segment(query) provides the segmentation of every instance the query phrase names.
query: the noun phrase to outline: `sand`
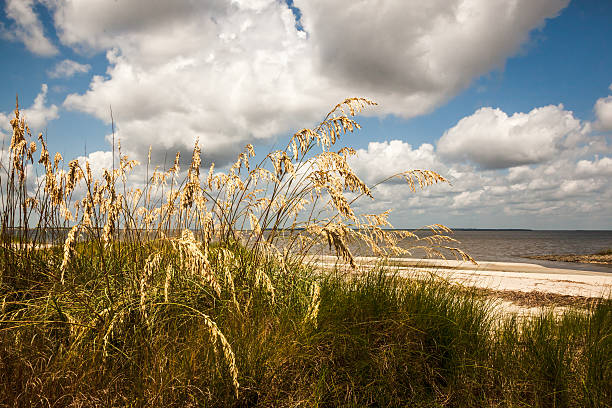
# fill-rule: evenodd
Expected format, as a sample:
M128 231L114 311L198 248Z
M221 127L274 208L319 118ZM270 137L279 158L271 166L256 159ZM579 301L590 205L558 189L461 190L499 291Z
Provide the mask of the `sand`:
M485 295L499 299L505 309L529 309L551 306L555 307L584 306L594 299L612 297L612 273L594 271L550 268L540 265L528 263L482 262L475 265L469 262L452 260L431 260L400 258L389 258L388 263L391 272L408 277L433 276L470 288L477 288ZM337 267L348 270L348 266L332 256L318 256L310 259L317 266L326 269ZM358 272L368 270L379 264L380 259L372 257L357 257Z

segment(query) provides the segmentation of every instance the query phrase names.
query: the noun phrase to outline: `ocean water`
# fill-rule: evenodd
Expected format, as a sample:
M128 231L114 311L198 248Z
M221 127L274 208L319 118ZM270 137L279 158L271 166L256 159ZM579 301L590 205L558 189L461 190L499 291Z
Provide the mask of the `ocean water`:
M478 261L516 262L540 264L551 268L588 270L612 273L612 265L570 263L531 259L527 256L574 254L592 254L608 248L612 248L612 230L601 231L527 230L456 230L450 235L459 242L448 245L460 248ZM353 254L357 256L368 256L372 255L365 245L353 242L349 245ZM53 236L47 233L43 233L43 239L52 240L62 243L69 229L53 231ZM326 241L322 239L319 245L313 248L312 253L324 253L331 254ZM418 258L425 258L425 252L414 249L411 254L405 257ZM409 248L414 242L407 239L402 246ZM283 247L282 238L279 246ZM451 254L446 255L451 258Z
M596 270L612 273L612 265L585 264L536 260L528 258L526 256L556 254L592 254L607 248L612 248L612 231L541 231L503 230L456 230L451 236L460 242L454 245L463 250L479 261L517 262L541 264L549 267L571 269ZM419 257L423 254L416 251L412 256Z

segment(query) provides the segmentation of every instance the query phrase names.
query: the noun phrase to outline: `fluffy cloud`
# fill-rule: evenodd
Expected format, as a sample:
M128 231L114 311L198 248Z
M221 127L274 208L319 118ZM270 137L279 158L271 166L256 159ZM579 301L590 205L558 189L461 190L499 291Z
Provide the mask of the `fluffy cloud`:
M419 169L434 170L445 173L446 169L439 161L434 151L434 147L430 144L423 144L417 149L413 149L410 144L397 140L382 142L373 142L369 143L368 148L357 150L357 155L350 158L349 163L353 168L358 176L362 176L368 183L377 183L393 175L412 169Z
M570 113L556 105L534 109L529 114L516 114L509 117L502 112L487 108L463 119L456 126L445 133L446 138L453 129L470 130L473 119L478 118L477 138L469 139L470 132L459 132L454 135L462 142L459 158L469 158L467 162L455 160L454 156L449 156L444 143L438 143L437 149L427 143L416 148L401 141L370 143L367 149L361 149L351 163L361 178L371 183L379 180L387 175L415 167L436 170L451 181L452 185L435 185L415 195L402 183L389 183L374 190L375 206L366 201L361 204L361 210L371 212L394 208L391 219L395 225L410 226L438 222L460 227L514 227L555 228L575 226L579 228L608 228L612 219L612 192L609 188L609 181L612 174L612 146L607 143L606 135L589 132L590 127L584 125ZM547 153L537 160L530 156L529 164L516 165L530 151L522 149L525 143L531 143L531 150ZM485 165L500 162L516 164L508 169ZM487 135L501 134L506 136L494 143ZM507 141L511 134L515 143ZM600 220L593 224L588 220Z
M605 98L601 98L597 100L594 109L596 114L597 120L596 124L599 129L606 130L612 130L612 95ZM612 90L612 83L609 89Z
M69 59L65 59L64 61L58 62L52 70L48 71L48 75L52 78L69 78L77 74L87 73L92 67L88 64L81 64L75 61Z
M567 5L568 0L518 1L463 0L422 2L294 1L301 11L303 31L297 29L294 15L284 2L275 0L195 2L191 1L139 0L129 2L44 0L52 11L59 39L63 44L85 52L107 51L109 66L106 75L93 77L88 92L67 96L65 107L90 113L106 121L110 119L108 105L112 106L124 147L134 153L143 152L150 143L159 151L167 149L188 149L198 136L208 157L217 160L226 160L246 142L269 137L314 123L332 105L348 96L366 96L381 103L375 114L393 114L410 117L429 111L468 85L476 77L504 63L505 58L517 52L532 30Z
M481 0L435 0L426 2L410 1L395 2L391 1L368 2L313 0L295 0L295 4L302 10L302 23L314 48L316 66L336 83L365 95L371 95L381 102L386 111L405 117L410 117L430 110L470 83L472 79L502 65L507 57L517 52L531 30L541 24L544 18L553 16L568 4L566 0L534 2L529 1Z
M12 119L12 115L6 113L0 112L0 139L4 139L10 135L11 134L11 130L10 121ZM0 154L1 156L1 152L0 150Z
M465 191L458 194L453 197L452 200L451 208L469 208L481 205L482 201L481 199L483 195L483 190L479 190L475 191Z
M45 56L52 56L57 54L58 50L45 36L43 27L36 14L33 9L34 5L34 0L7 0L5 6L5 12L8 18L14 20L14 26L7 29L3 33L5 37L23 42L28 50L38 55Z
M612 176L612 158L608 157L604 157L602 158L597 158L593 161L585 160L581 160L577 162L576 169L576 174L583 177L602 176Z
M46 99L48 88L47 84L42 84L40 93L36 97L32 105L25 109L21 106L21 117L25 118L28 125L33 132L41 131L49 121L59 118L58 112L58 108L55 104L47 105ZM12 134L12 130L10 125L10 121L14 116L12 112L6 113L0 112L0 135L5 137Z
M33 104L29 107L23 110L22 113L31 129L35 131L39 131L43 129L48 122L58 118L58 108L55 104L47 105L46 99L48 88L47 84L42 84L40 93L36 97Z
M461 119L455 126L444 133L437 145L440 154L451 160L468 160L486 169L497 169L544 162L556 156L561 150L574 145L582 139L584 129L579 120L573 117L572 112L564 110L562 105L552 105L534 109L528 113L516 113L511 116L500 110L487 107L477 110L473 115Z
M108 105L112 106L124 148L137 154L151 144L159 151L192 148L195 139L199 138L206 156L216 161L227 160L248 141L267 137L313 121L328 108L320 100L310 101L297 97L319 87L308 79L313 76L307 63L294 56L302 52L303 33L295 31L292 12L277 2L271 2L262 12L220 5L209 9L191 10L191 3L173 5L174 13L162 14L162 24L152 17L151 26L136 27L143 31L122 32L134 28L118 25L114 33L111 26L108 37L100 36L99 43L118 44L119 48L107 54L111 64L107 77L94 76L89 92L67 96L65 106L91 113L104 120L110 120ZM163 12L166 2L161 2L158 11ZM72 30L68 38L78 36ZM112 17L116 7L110 7ZM299 83L299 77L307 79Z

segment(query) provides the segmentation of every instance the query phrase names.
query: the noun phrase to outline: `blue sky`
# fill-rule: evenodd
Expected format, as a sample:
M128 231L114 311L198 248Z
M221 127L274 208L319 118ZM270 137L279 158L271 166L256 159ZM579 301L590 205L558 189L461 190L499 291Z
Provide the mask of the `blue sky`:
M110 106L123 144L130 153L141 157L151 144L158 159L166 151L187 150L197 136L213 161L224 164L248 141L264 150L301 127L313 125L333 105L346 96L366 96L379 102L379 107L359 119L364 129L344 142L360 150L354 166L370 183L389 172L427 165L452 179L453 187L440 187L413 197L403 186L392 185L379 190L381 203L395 206L393 224L402 228L439 221L455 227L571 229L612 229L612 192L607 181L612 176L611 143L612 119L612 23L612 2L602 1L517 1L515 10L504 10L511 2L471 0L433 3L429 9L420 11L418 2L383 2L384 8L372 9L372 2L278 1L214 1L204 7L181 1L169 5L152 0L145 11L139 2L109 2L92 0L87 8L61 0L7 0L0 2L1 50L0 120L9 116L17 93L22 107L30 108L46 83L44 102L30 113L35 123L46 133L51 147L69 158L99 151L98 158L109 152ZM61 63L77 69L57 71Z

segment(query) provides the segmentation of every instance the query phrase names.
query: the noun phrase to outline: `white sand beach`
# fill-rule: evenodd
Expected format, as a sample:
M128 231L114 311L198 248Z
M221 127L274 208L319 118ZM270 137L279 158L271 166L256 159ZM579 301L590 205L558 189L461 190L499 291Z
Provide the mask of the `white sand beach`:
M516 299L503 301L506 308L512 308L510 304L525 308L549 304L554 305L560 303L554 301L546 303L538 302L537 298L564 300L561 304L570 305L574 301L581 299L603 298L612 296L612 273L572 269L556 269L530 263L485 262L475 264L464 261L402 258L390 258L387 262L391 272L406 276L434 276L456 284L483 289L496 293L503 299ZM349 266L332 256L317 256L309 260L316 265L325 269L336 268L349 270ZM357 257L357 271L368 270L380 264L380 259L373 257ZM532 297L533 302L523 302L528 297Z

